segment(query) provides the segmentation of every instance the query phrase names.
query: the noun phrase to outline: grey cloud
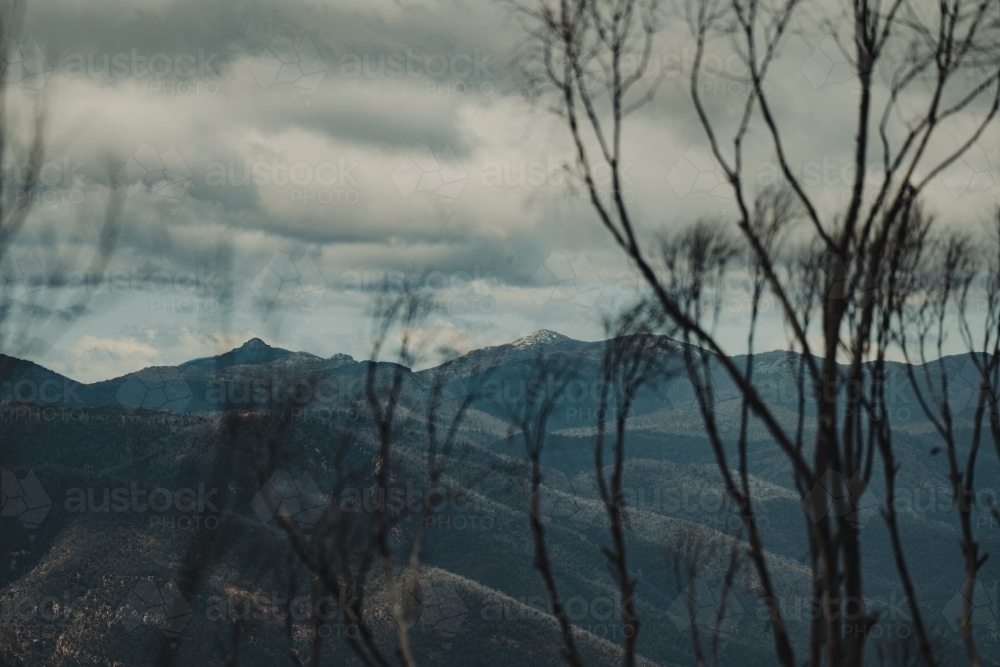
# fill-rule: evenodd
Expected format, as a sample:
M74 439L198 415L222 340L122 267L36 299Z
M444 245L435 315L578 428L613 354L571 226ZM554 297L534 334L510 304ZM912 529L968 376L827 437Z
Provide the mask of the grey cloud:
M79 272L89 267L112 184L122 189L121 234L107 270L133 272L141 279L156 272L218 275L217 310L190 318L198 326L247 331L266 323L250 286L276 253L314 260L328 288L314 315L349 353L344 321L361 326L367 293L349 287L356 275L374 285L390 271L418 275L436 272L460 281L478 275L489 284L495 310L481 316L453 308L444 314L480 342L545 326L585 337L599 335L595 312L630 293L614 288L629 269L585 199L571 192L557 166L574 156L564 127L544 110L519 99L510 58L519 36L498 2L404 3L343 0L318 7L299 3L171 0L144 4L31 1L24 33L43 45L53 71L42 90L49 109L48 143L51 178L19 241L21 250L37 254L46 268L62 263ZM645 239L707 217L725 217L734 205L691 107L686 80L668 69L690 57L690 38L683 25L670 25L654 50L665 76L656 99L633 116L623 138L633 216ZM793 39L771 73L775 113L786 122L788 152L801 174L818 174L810 190L829 199L843 196L844 136L852 122L850 89L826 71L813 43ZM187 78L216 88L166 87L150 75L115 78L70 75L69 59L133 53L146 58L162 53L189 67L203 50L212 70ZM971 225L991 203L987 190L972 189L997 178L996 132L984 138L982 157L960 166L953 183L929 194L930 207ZM134 336L144 327L180 326L170 314L152 313L148 298L140 296L126 309L109 296L95 298L67 320L87 320L64 338L71 344L102 312L113 313L101 335ZM565 294L540 302L527 288L543 268L567 290L579 288L564 266L583 266L582 258L595 267L603 292L585 318ZM715 40L708 48L721 73L706 75L705 106L725 129L738 121L726 40ZM745 162L758 188L775 161L765 135L756 131L747 142ZM247 167L263 169L269 178L245 181ZM278 344L289 328L271 320ZM412 76L404 69L411 54L421 70ZM829 122L821 127L811 119L818 109ZM454 84L491 84L487 92ZM166 79L184 80L184 72L169 70ZM470 73L478 49L482 72ZM31 92L17 91L18 101L28 102ZM298 167L297 185L287 175Z

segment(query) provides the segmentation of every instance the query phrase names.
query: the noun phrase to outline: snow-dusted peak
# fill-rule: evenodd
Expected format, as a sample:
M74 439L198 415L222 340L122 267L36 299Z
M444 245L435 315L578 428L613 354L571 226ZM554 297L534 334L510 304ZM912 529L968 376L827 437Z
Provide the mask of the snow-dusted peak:
M350 355L343 353L337 353L330 357L328 360L338 366L346 364L355 362L354 358Z
M514 341L511 343L512 347L519 350L526 349L543 345L548 345L571 341L569 337L563 335L546 329L541 329L529 335Z

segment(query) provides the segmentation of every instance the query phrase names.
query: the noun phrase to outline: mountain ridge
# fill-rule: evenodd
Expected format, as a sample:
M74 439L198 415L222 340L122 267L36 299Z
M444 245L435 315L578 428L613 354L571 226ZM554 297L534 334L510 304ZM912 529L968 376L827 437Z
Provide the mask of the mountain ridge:
M270 345L258 337L252 337L239 346L215 355L196 357L178 364L157 364L137 369L133 372L88 383L78 381L36 362L0 353L0 374L4 369L23 364L30 365L30 370L58 376L84 387L89 387L117 380L152 369L173 369L196 370L203 372L240 365L257 365L287 358L333 362L339 364L357 362L351 355L339 352L325 358L305 351L295 351ZM540 329L532 333L509 342L472 350L450 361L426 370L432 370L477 353L508 347L525 350L562 343L580 343L590 345L606 341L581 341L548 329Z
M121 377L84 385L34 362L0 355L0 401L39 406L148 408L183 413L210 412L239 407L262 409L267 405L280 404L290 388L296 387L296 405L304 409L326 409L364 399L368 363L340 353L325 359L307 352L295 352L272 346L255 336L233 349L215 356L194 359L175 366L152 366ZM578 432L586 415L592 417L600 402L594 388L603 382L603 363L608 341L580 341L544 328L504 344L477 349L433 367L421 370L405 369L403 394L416 406L423 400L421 393L440 383L448 400L486 389L489 394L477 403L484 416L505 418L505 404L517 398L547 368L548 383L574 384L573 396L552 395L567 408L554 417L553 428ZM682 368L684 344L667 336L642 335L641 345L655 348L666 375L655 378L633 405L632 426L685 433L699 423L695 400ZM796 410L796 352L781 350L755 353L754 383L781 420L792 420ZM887 383L895 423L921 429L927 425L904 366L894 363L887 367ZM956 416L967 408L976 381L964 354L944 358L954 392L949 398ZM713 363L716 408L725 411L738 404L740 393L720 364ZM399 368L394 362L378 362L379 383L390 380L384 369ZM806 421L814 417L813 398L806 396ZM746 355L732 357L742 368Z

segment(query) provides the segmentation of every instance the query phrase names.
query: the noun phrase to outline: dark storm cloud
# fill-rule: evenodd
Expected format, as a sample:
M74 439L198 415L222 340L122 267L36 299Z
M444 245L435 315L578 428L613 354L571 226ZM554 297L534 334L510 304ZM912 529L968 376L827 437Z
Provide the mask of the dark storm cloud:
M516 40L511 32L491 29L506 15L494 3L454 3L440 12L430 4L345 2L320 3L225 0L208 3L189 0L169 0L162 2L70 2L42 1L30 3L23 35L36 37L53 65L78 71L81 62L101 72L105 58L124 55L147 59L159 53L174 56L200 53L208 75L219 74L243 56L259 57L278 35L296 39L307 37L333 76L393 77L426 75L432 78L492 78ZM398 60L403 62L400 75L395 73Z

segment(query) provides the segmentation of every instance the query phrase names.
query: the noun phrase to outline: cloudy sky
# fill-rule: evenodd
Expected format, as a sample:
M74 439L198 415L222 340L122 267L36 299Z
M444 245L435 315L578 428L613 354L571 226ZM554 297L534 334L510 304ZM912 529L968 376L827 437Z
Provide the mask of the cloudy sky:
M427 324L439 341L460 351L505 342L544 327L589 341L602 337L602 317L636 297L637 280L585 201L568 184L561 167L572 157L563 125L543 107L526 101L518 85L514 54L523 34L505 4L480 0L295 0L287 2L161 0L31 1L13 52L24 61L12 70L11 117L23 125L35 109L45 109L43 187L18 240L4 258L4 298L18 300L20 318L4 337L9 350L86 382L117 376L153 364L171 364L229 349L256 335L277 346L328 356L342 351L364 359L373 297L380 286L408 278L436 291L439 308ZM628 197L644 234L680 228L702 217L725 217L732 203L695 120L684 74L694 50L682 22L667 19L656 45L648 80L663 79L654 100L630 119L624 138ZM848 178L853 92L844 57L820 29L790 37L769 82L793 160L826 213L842 206ZM928 193L928 205L950 224L977 227L997 201L997 132L993 130ZM704 99L721 123L732 119L745 93L725 39L710 44ZM741 350L746 310L734 297L721 324L733 353ZM761 186L775 175L772 158L762 141L747 169ZM120 229L107 265L93 261L107 214ZM778 322L768 321L760 347L783 347L786 334ZM16 181L24 152L16 148L4 164L4 179ZM944 143L957 141L964 127L959 122L945 132Z

